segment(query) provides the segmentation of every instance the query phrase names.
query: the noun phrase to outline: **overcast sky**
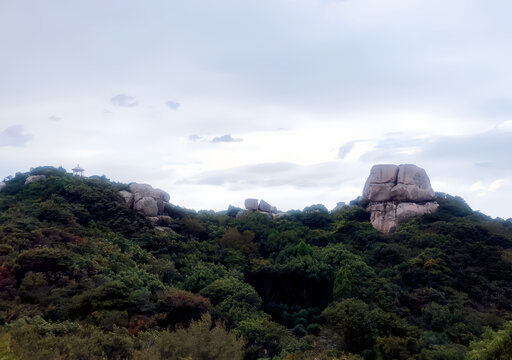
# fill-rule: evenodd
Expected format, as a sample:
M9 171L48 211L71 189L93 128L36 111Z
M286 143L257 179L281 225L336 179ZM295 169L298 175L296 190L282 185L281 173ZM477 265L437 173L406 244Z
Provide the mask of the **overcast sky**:
M512 1L438 0L279 0L95 1L0 1L0 178L41 165L62 166L69 170L79 163L88 175L103 174L115 181L149 183L170 193L171 202L188 208L224 210L231 204L242 207L245 197L261 198L283 210L298 209L321 202L331 209L338 201L349 201L359 196L373 163L413 163L426 169L435 190L464 197L472 207L492 216L512 217L512 47Z

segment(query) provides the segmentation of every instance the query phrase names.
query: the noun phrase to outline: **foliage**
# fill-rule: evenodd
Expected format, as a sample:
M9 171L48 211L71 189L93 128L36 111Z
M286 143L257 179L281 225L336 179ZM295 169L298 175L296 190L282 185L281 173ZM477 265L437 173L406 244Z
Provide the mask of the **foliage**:
M232 207L225 212L193 211L167 203L164 210L169 216L158 219L157 228L142 214L127 208L117 191L127 189L127 184L112 183L105 175L86 178L70 176L63 168L39 167L6 179L6 185L0 193L0 359L211 359L216 358L273 359L510 359L512 331L512 222L488 217L472 210L461 198L438 193L439 210L401 225L394 234L381 234L370 225L368 213L356 202L330 212L320 203L272 219L258 212L246 212L237 217L239 209ZM23 184L29 175L46 175L46 181Z
M237 360L243 358L243 340L228 332L222 324L213 324L210 315L205 315L200 319L191 323L189 327L185 328L179 328L173 332L166 332L159 336L153 345L148 348L135 353L134 359L148 359L177 360L181 359L204 360L214 359L225 360Z
M470 346L471 351L467 355L467 360L485 360L504 359L502 360L512 359L512 321L508 321L502 330L494 331L488 328L484 333L481 341L471 341Z

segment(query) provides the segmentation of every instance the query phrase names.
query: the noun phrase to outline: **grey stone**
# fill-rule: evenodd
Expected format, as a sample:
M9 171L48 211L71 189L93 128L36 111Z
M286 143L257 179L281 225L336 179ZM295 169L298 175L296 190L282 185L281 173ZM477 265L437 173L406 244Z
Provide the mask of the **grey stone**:
M438 205L435 201L435 194L431 186L430 181L424 169L412 164L403 164L398 166L394 165L377 165L373 166L364 187L361 203L368 201L367 211L371 212L371 222L374 227L380 231L387 233L396 230L397 226L402 223L407 221L413 217L431 213L437 211Z
M135 194L137 193L141 195L143 197L155 197L156 194L155 194L154 190L151 185L147 184L145 184L133 183L129 185L129 189L131 193Z
M371 211L371 223L376 229L384 233L394 232L398 226L403 223L408 221L414 217L432 213L436 211L439 205L435 202L429 202L421 204L410 202L397 203L391 202L385 202L381 203L373 203L368 206L367 211Z
M244 205L247 210L258 210L258 199L248 198L249 199L245 199Z
M377 183L375 184L371 184L368 186L367 193L363 197L373 202L378 202L387 201L391 200L392 196L392 190L395 186L394 183L387 183L383 184Z
M410 185L415 185L423 189L430 188L431 186L430 181L424 169L412 164L403 164L399 166L397 178L397 183L401 184Z
M155 199L151 197L142 197L142 198L134 203L133 208L136 210L143 212L146 216L155 217L158 215L158 208L157 203Z
M156 195L155 198L158 199L162 200L164 202L169 202L170 200L170 195L166 192L162 190L157 188L158 189L154 189L155 195Z
M271 209L271 213L276 214L278 213L278 211L276 207L277 206L272 206Z
M160 189L154 189L151 185L147 184L131 183L129 187L130 192L135 194L137 193L144 197L152 197L155 199L159 199L165 202L169 202L171 196L166 192Z
M163 213L164 211L165 204L163 200L159 199L156 200L158 211L159 214Z
M268 204L264 199L260 200L258 208L259 210L265 212L270 213L272 212L272 208L270 204Z
M421 188L416 185L398 184L391 189L391 195L389 200L395 201L406 202L420 202L431 201L435 199L435 194L432 188ZM380 201L385 201L384 199Z
M396 185L398 171L399 167L397 165L387 164L379 164L373 166L370 171L370 174L365 183L362 196L362 200L379 201L384 201L389 200L391 188Z
M134 195L128 191L122 190L123 191L119 191L119 193L123 198L128 208L132 208L134 201Z
M133 194L134 209L135 208L135 204L139 203L142 199L147 198L152 198L155 202L157 209L157 213L163 213L165 210L165 205L170 199L170 195L166 192L160 189L154 189L150 184L143 184L133 183L129 185L130 192Z
M25 180L25 184L33 183L46 180L46 176L44 175L32 175L34 176L30 176Z
M374 228L384 233L388 233L393 231L397 229L398 224L396 214L396 205L391 202L387 202L381 203L370 204L366 210L371 212L371 218L370 220Z
M373 166L370 172L369 179L371 183L378 184L392 183L396 181L397 175L399 168L397 165L389 164L379 164Z
M437 210L439 206L437 202L433 201L431 202L427 202L423 204L412 203L410 202L399 203L397 206L396 213L397 223L400 224L407 221L416 216L433 213Z
M435 199L435 194L431 186L430 181L424 169L412 164L403 164L398 166L394 165L377 165L373 166L364 187L362 199L374 202L394 201L415 202L420 202L431 201Z

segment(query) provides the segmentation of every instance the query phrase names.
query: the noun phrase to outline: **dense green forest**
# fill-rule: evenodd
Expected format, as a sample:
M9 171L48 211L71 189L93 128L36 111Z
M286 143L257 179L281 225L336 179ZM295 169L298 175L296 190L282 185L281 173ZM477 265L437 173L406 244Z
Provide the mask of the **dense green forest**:
M0 194L0 359L288 359L512 359L512 220L493 219L472 210L461 198L438 193L439 211L401 225L394 234L381 234L369 223L369 214L355 202L330 212L322 205L314 205L299 211L290 211L274 219L254 211L236 217L239 209L232 207L223 212L189 210L168 204L157 228L142 214L127 208L118 191L128 188L126 184L113 183L104 177L75 178L60 168L41 167L9 179ZM47 180L24 185L28 175L46 174Z

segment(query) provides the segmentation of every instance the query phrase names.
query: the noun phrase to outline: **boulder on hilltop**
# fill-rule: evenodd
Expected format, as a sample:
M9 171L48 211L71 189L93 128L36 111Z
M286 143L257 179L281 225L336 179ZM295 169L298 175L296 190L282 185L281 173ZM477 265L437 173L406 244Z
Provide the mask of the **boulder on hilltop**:
M46 180L46 176L44 175L31 175L33 176L28 176L25 181L25 184L33 183Z
M170 195L166 192L160 189L156 189L148 184L143 184L133 183L129 185L129 191L124 190L119 192L119 193L126 203L127 207L132 208L141 212L150 217L154 217L165 212L165 205L170 201Z
M360 202L368 202L367 211L371 212L371 221L373 226L380 231L387 233L395 230L399 224L407 221L412 217L421 215L431 213L437 210L438 205L435 201L435 193L431 186L429 178L424 169L412 164L392 165L394 164L379 164L372 167L370 174L365 184Z

